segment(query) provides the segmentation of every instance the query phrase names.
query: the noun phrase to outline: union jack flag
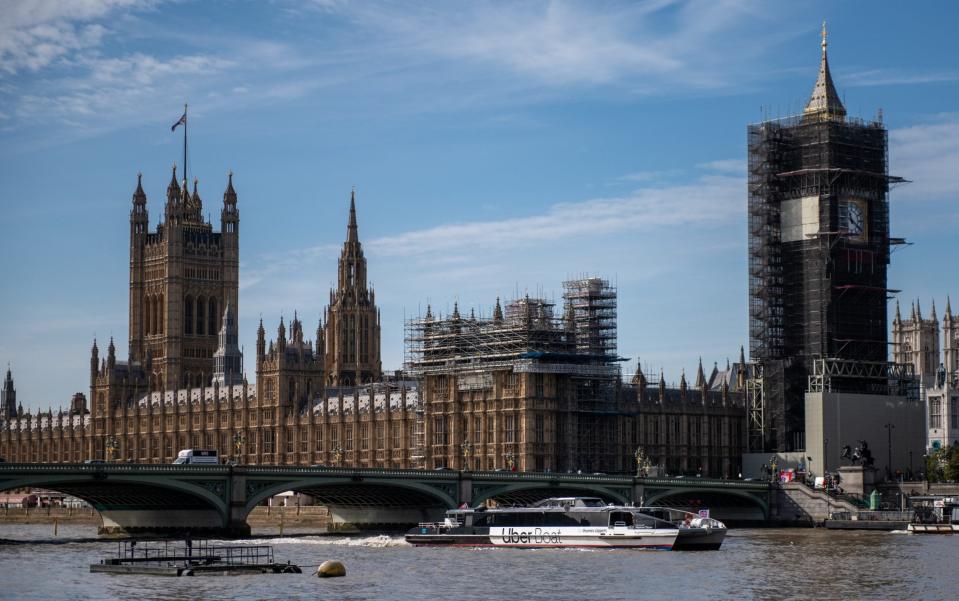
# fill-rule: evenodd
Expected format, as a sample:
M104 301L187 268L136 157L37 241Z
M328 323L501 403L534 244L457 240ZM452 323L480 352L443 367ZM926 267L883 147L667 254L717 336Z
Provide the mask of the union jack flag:
M184 126L187 122L187 115L185 111L184 113L179 119L179 120L174 123L171 128L171 131L175 131L175 130L180 124L184 124Z

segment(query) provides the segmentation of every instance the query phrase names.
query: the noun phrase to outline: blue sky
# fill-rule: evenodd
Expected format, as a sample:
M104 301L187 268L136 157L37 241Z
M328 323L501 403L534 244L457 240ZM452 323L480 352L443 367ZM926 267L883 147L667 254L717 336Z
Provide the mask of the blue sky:
M115 337L121 358L126 356L129 202L141 170L153 228L160 217L171 162L182 162L182 138L169 127L190 102L190 177L197 176L205 209L216 217L229 169L233 169L241 214L240 333L252 379L255 324L261 313L269 331L296 309L312 332L328 296L345 230L350 189L356 185L360 230L383 319L383 363L391 370L403 363L403 317L424 310L427 302L446 313L454 304L487 312L497 297L532 293L560 300L562 279L587 273L608 277L618 285L620 352L677 381L682 369L735 357L746 338L745 129L749 122L802 109L819 68L819 23L828 19L832 73L851 115L872 118L881 106L890 134L891 172L913 181L892 192L892 233L915 243L894 253L889 283L905 298L944 301L959 273L954 241L959 221L959 40L952 30L959 14L954 3L879 6L876 2L381 2L164 2L160 0L47 1L5 3L0 22L0 361L11 363L24 407L67 404L73 391L87 391L91 339Z

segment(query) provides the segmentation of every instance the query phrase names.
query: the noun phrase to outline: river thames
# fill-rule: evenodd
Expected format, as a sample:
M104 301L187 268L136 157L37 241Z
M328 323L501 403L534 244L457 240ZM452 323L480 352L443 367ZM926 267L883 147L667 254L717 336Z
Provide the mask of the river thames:
M814 600L841 599L952 600L957 598L956 561L959 556L959 537L875 532L840 532L817 529L732 529L720 552L684 552L605 550L413 548L396 535L328 536L303 535L278 538L268 534L242 544L273 544L277 561L304 565L304 574L182 578L91 574L88 566L115 551L116 543L75 540L94 537L94 526L61 526L55 539L50 525L0 525L0 598L23 600L77 599L172 600L277 599L367 600L380 599L512 599L520 601L567 599L603 601L625 599L781 599ZM327 558L342 561L347 569L347 578L318 579L309 572Z

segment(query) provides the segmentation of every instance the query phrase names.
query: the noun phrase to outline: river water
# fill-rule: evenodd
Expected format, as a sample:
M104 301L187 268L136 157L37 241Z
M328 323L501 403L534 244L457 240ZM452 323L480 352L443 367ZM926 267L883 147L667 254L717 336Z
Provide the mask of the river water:
M822 601L836 599L959 600L956 565L959 560L959 536L872 532L840 532L817 529L743 529L731 530L720 552L684 552L609 550L413 548L396 535L330 536L296 535L280 538L266 534L245 544L273 544L276 560L314 567L328 558L342 561L348 570L346 578L318 579L304 569L304 574L182 578L90 574L89 565L114 552L116 543L76 540L95 537L94 526L61 526L55 539L51 525L0 525L0 599L35 599L209 600L252 599L370 600L459 599L531 601L553 599L596 601L647 599L789 599Z

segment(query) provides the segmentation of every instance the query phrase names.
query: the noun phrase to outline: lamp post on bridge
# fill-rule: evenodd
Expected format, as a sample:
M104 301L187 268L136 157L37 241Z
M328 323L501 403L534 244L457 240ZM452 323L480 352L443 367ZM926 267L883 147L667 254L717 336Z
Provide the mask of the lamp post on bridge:
M105 444L106 462L112 462L114 452L118 449L118 442L115 436L110 435L105 438Z
M238 432L234 434L233 439L232 440L235 452L234 455L234 464L239 465L242 453L241 453L243 445L245 441L244 436Z
M470 469L469 464L469 459L473 452L473 444L468 440L464 440L461 445L460 444L463 458L463 464L462 469L467 472Z
M642 446L635 448L634 454L634 458L636 462L637 477L646 477L648 474L651 467L651 463Z
M887 429L887 465L886 470L889 475L893 475L892 462L891 432L895 427L893 423L887 423L883 426Z
M512 450L508 450L505 454L505 458L507 465L508 470L512 472L515 470L515 456Z
M332 449L333 454L334 466L339 467L344 455L344 450L338 445Z

